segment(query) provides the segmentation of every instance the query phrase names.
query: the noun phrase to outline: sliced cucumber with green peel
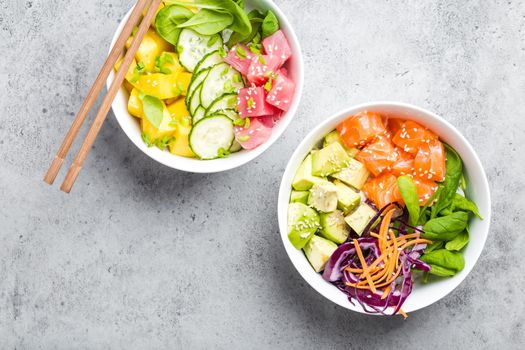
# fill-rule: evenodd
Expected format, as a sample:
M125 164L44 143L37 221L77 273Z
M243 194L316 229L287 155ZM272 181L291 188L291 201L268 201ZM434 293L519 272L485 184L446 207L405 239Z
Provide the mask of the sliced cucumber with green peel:
M201 94L201 105L206 108L210 106L216 99L225 93L233 93L244 87L242 79L239 72L238 72L229 65L225 63L221 63L212 67L203 83Z
M207 116L211 115L219 111L230 109L236 110L237 108L237 94L235 93L227 93L229 94L224 94L216 99L215 100L211 105L207 108L206 113Z
M187 90L186 99L185 101L188 108L189 108L190 103L192 95L196 88L203 82L207 75L209 71L209 69L205 69L207 70L201 70L200 72L193 75Z
M220 150L229 150L232 146L233 142L235 138L234 133L234 129L232 120L226 116L222 115L216 115L214 116L206 117L197 122L193 127L189 137L189 144L194 153L201 159L208 160L218 158Z
M204 118L205 116L205 110L202 106L198 106L193 116L193 123L195 123Z
M209 68L215 65L223 62L223 58L219 52L219 50L216 50L205 55L199 62L195 68L193 73L196 74L203 70L207 68Z
M222 38L218 33L212 36L202 35L190 29L184 28L179 35L177 45L177 51L179 55L179 60L182 66L192 73L198 64L204 56L211 52L218 50L223 44Z
M232 146L230 148L230 153L235 153L241 150L242 148L241 144L238 141L234 140Z
M233 109L225 109L220 112L221 113L227 116L234 121L240 118L238 112Z
M195 113L200 104L200 94L202 87L202 82L194 91L190 100L190 105L189 110L191 115L193 116Z

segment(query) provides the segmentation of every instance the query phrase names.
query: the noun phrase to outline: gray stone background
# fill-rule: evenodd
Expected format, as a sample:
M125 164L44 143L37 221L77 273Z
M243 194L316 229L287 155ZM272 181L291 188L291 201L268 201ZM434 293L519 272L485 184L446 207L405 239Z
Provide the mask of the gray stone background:
M201 175L177 172L154 162L135 148L110 115L70 196L41 182L46 168L102 63L111 38L120 20L132 4L132 0L28 0L24 1L0 0L0 349L105 349L114 348L137 349L268 349L287 348L310 349L396 349L518 349L525 341L525 279L523 271L524 226L525 120L525 1L277 1L295 27L305 55L306 79L304 94L297 116L282 138L257 160L241 168L221 174ZM434 110L455 125L478 150L491 184L494 213L491 232L482 256L468 278L448 297L425 309L411 314L407 320L358 315L332 304L306 285L288 260L279 237L276 210L278 186L288 158L304 135L325 117L346 106L376 99L402 100Z

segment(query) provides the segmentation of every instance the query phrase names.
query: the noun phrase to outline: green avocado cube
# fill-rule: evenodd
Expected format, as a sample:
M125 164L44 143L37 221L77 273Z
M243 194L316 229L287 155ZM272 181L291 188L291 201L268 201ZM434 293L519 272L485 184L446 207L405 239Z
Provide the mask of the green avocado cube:
M320 234L325 238L338 244L344 243L347 239L351 230L345 220L343 212L339 210L337 210L331 213L320 213Z
M361 236L361 235L368 224L373 218L376 214L375 210L365 203L361 203L355 210L345 217L346 223L355 231L357 235Z
M361 196L355 191L351 188L340 181L335 179L334 184L336 186L338 203L337 205L338 209L342 210L346 214L347 214L356 207L358 206L361 200Z
M331 212L337 209L337 190L336 186L332 183L328 181L323 182L314 184L310 190L310 194L308 200L308 205L316 209L321 212Z
M324 179L318 177L312 176L312 156L310 153L303 161L297 171L292 182L292 187L296 190L303 191L308 190L316 183L324 181Z
M293 246L297 249L302 249L311 238L320 226L320 221L318 213L313 209L302 203L295 202L297 203L290 203L288 209L288 237Z
M362 188L369 176L369 173L365 166L360 162L354 159L350 159L347 166L343 169L337 173L331 174L332 177L339 180L352 187L358 190Z
M338 247L335 243L321 237L314 235L305 246L303 250L308 260L316 272L320 272L324 269L326 264L334 252Z
M352 158L356 156L359 151L357 148L350 148L346 147L339 134L337 130L334 130L325 136L325 138L323 142L323 147L325 147L330 144L336 142L340 143L346 151L348 155Z
M347 153L341 144L337 142L335 142L328 145L317 152L312 154L312 175L324 177L331 174L338 172L347 166L348 162L352 159Z
M291 203L297 202L305 204L307 204L308 199L309 195L309 191L298 191L292 190L290 200Z

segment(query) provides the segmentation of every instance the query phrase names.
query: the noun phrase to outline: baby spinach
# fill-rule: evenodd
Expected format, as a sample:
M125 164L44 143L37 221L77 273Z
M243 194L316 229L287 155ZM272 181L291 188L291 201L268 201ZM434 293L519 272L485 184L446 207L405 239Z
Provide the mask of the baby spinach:
M427 246L424 251L426 253L428 253L435 250L440 249L443 247L443 241L435 241Z
M441 240L442 241L448 241L453 239L467 227L468 219L468 214L465 212L456 212L449 215L436 218L430 220L422 227L425 232L422 236L427 239L435 241Z
M419 259L429 264L431 267L430 273L435 275L442 276L453 276L464 268L465 261L462 253L449 251L445 249L439 249L425 254Z
M269 36L279 30L279 22L277 18L274 13L270 10L269 9L262 23L262 37L264 38Z
M417 188L414 182L411 177L405 175L398 177L397 182L398 188L409 213L409 223L414 226L417 225L419 218L419 201L418 197Z
M178 25L177 28L190 28L196 32L202 35L212 35L216 34L220 32L232 24L233 20L233 17L230 13L223 11L206 9L202 9L189 19L185 22Z
M239 33L235 32L231 35L227 43L228 47L232 47L236 44L240 42L246 43L252 41L258 34L260 37L259 31L261 26L264 19L264 15L257 10L252 10L247 15L250 21L252 27L251 32L247 35L243 35Z
M161 100L156 97L148 95L145 95L142 100L144 114L147 119L154 127L158 129L162 121L164 112L164 106Z
M158 34L165 40L173 45L177 45L178 38L181 30L178 25L185 22L193 16L193 12L183 6L175 5L169 5L160 10L157 15L155 21L155 26Z
M418 219L418 224L423 225L425 224L427 220L427 216L431 216L431 209L427 210L432 204L435 200L435 199L439 197L442 190L443 190L443 186L442 185L438 185L438 187L436 191L432 194L420 211L420 215ZM427 211L430 212L430 215L427 215Z
M455 193L451 205L451 210L454 211L464 211L471 212L478 217L478 218L483 219L483 218L480 214L476 204L463 196L457 193Z
M432 209L432 218L436 217L439 212L450 205L459 185L462 175L462 162L460 157L454 149L445 143L444 145L446 152L446 172L445 179L443 183L443 190L438 198L437 202Z
M469 241L469 236L468 229L465 229L464 231L459 234L453 239L445 244L445 248L448 250L453 251L459 251L464 248Z
M211 10L215 12L220 12L229 13L232 17L232 22L227 28L244 35L248 35L251 31L251 23L245 11L235 2L231 0L194 0L185 2L183 1L179 1L167 0L166 3L175 4L183 6L191 6L201 8L200 12L204 9Z

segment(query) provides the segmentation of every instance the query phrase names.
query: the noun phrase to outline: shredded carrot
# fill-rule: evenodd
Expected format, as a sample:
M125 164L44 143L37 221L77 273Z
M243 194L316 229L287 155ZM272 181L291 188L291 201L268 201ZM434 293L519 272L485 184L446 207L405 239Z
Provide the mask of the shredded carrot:
M353 242L362 267L368 271L368 267L358 242L355 238ZM368 272L366 272L361 278L365 277L370 286L370 288L375 294L376 290L376 289L372 281Z
M400 310L399 308L398 313L402 315L405 320L408 316L401 308Z
M349 282L345 283L348 286L357 288L370 290L375 294L379 288L381 295L381 299L386 299L391 291L393 282L400 276L403 267L399 259L401 253L408 247L422 243L432 243L432 241L426 239L422 239L420 233L412 233L396 237L395 232L390 227L392 217L396 210L395 206L391 204L386 210L378 233L373 232L369 235L377 239L379 247L381 253L369 266L366 262L365 258L357 240L353 240L357 255L361 264L361 268L353 268L347 267L346 270L356 275L358 281L354 283ZM402 315L405 319L408 315L401 309L397 312Z

